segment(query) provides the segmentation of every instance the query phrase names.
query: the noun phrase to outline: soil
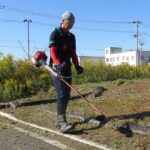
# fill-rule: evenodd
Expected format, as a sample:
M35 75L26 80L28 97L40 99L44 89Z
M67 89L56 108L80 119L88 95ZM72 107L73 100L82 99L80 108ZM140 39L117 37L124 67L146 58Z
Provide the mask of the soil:
M107 89L100 97L95 97L92 95L88 96L87 99L91 100L106 116L110 118L113 123L118 125L123 124L127 122L136 123L147 126L150 126L150 80L126 80L120 81L120 80L112 82L91 83L79 85L72 85L76 88L82 93L88 93L93 89L98 86L102 86ZM75 129L70 133L91 141L97 142L98 144L102 144L107 145L110 149L131 150L150 150L150 135L133 134L129 136L128 134L117 131L113 129L106 128L105 126L98 126L91 124L84 123L79 120L72 119L68 119L69 122L76 123ZM49 109L55 111L56 103L52 102L53 103L34 106L15 108L17 109L11 108L4 109L0 110L10 114L22 120L52 129L58 131L55 127L55 116L42 110ZM102 115L96 113L91 107L87 106L82 99L77 99L69 102L67 113L74 113L86 116L97 116ZM44 99L46 95L40 93L40 97L38 94L34 99ZM51 135L44 133L37 131L33 131L48 138ZM48 94L54 96L53 89ZM79 150L81 145L77 148L76 148L76 145L72 147ZM5 128L0 130L4 133ZM48 98L53 98L52 96ZM71 94L74 95L74 93Z

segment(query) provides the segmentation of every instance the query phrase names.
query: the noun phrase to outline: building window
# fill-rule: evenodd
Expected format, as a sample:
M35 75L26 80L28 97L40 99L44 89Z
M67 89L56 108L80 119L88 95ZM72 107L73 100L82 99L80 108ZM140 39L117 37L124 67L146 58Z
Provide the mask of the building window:
M125 60L125 56L123 56L122 59L123 62Z
M141 60L144 60L144 56L141 56Z
M106 50L106 54L108 54L108 52L110 51Z
M148 56L148 63L150 63L150 56Z
M108 62L109 62L109 58L106 58L105 61Z
M129 57L126 57L126 61L129 61Z
M117 57L117 61L121 60L120 59L120 57Z
M131 60L133 61L134 60L134 56L131 56Z
M115 57L113 57L113 62L115 62Z

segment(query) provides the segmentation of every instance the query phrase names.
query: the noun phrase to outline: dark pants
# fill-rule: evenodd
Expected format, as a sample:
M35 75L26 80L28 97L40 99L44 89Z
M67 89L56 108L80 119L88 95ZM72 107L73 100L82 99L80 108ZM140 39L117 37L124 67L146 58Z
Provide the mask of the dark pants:
M70 94L71 90L64 82L60 80L56 77L52 75L51 74L53 84L56 90L57 98L57 115L65 114L66 112L67 107L69 99L70 99ZM66 78L68 79L64 79L70 84L71 84L72 79L70 78Z

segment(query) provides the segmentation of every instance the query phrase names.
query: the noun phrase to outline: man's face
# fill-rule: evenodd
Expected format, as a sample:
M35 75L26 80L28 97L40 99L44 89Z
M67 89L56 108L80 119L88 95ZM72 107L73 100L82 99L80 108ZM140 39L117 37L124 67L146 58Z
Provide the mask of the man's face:
M73 27L74 23L74 21L72 20L62 20L62 26L64 30L69 30Z

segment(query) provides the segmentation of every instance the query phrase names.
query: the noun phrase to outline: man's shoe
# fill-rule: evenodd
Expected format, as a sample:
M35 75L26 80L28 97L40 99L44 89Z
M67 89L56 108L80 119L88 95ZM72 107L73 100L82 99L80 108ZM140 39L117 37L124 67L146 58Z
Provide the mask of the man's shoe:
M58 115L57 117L56 124L55 124L58 129L59 129L61 133L66 133L73 129L74 127L72 124L68 123L67 123L65 114L61 114L63 115Z
M60 128L60 132L63 133L67 133L75 127L73 125L68 123L65 123L61 125Z

